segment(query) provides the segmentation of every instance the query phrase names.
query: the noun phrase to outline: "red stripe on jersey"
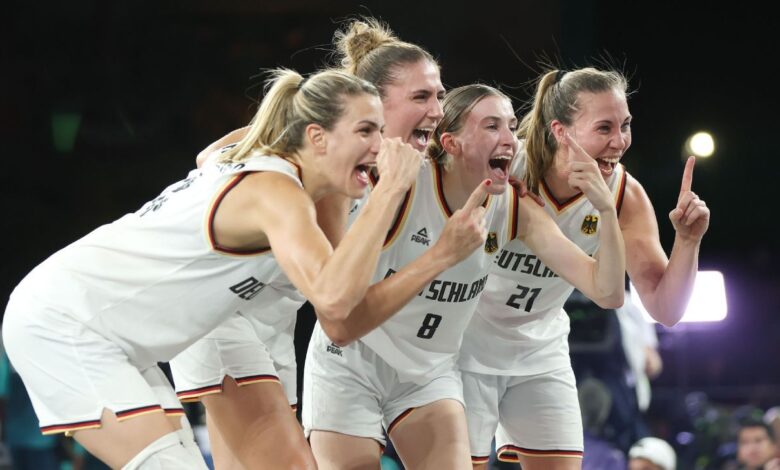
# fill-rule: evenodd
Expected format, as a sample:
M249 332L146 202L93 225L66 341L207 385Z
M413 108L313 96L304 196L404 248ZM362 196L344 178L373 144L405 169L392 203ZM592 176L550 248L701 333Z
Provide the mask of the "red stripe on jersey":
M151 405L149 406L142 407L121 411L115 413L118 420L120 421L141 415L153 412L164 411L160 405Z
M542 189L547 197L553 204L556 210L556 211L560 212L571 205L579 199L585 195L581 192L580 192L563 202L559 202L553 195L550 189L545 180L541 180L541 185Z
M433 164L433 169L435 176L434 182L436 187L436 193L440 203L447 217L451 217L453 213L446 201L443 189L443 171L438 164Z
M385 240L383 246L384 247L388 246L402 226L402 223L406 216L410 205L411 198L411 194L414 188L413 186L409 191L407 191L401 204L400 208L392 225L388 232Z
M201 396L221 392L222 390L222 383L213 385L177 392L177 397L182 401L194 401L198 400Z
M497 456L501 461L512 462L517 462L517 455L521 455L537 457L561 457L582 458L583 454L583 451L561 450L539 450L523 448L511 445L507 445L501 447L497 452Z
M389 435L395 427L399 424L415 410L415 408L409 408L402 413L388 426L387 430L387 434Z
M167 417L168 416L180 416L185 414L184 410L181 408L165 408L164 411Z
M624 198L627 180L627 173L623 167L623 171L621 175L621 180L618 187L617 196L616 206L617 214L619 217L622 206Z
M247 385L255 383L264 382L273 382L280 383L279 378L273 375L264 374L262 375L256 375L238 378L234 378L235 382L240 386Z
M86 429L101 428L101 421L99 420L92 420L46 426L40 428L42 434L47 435L59 433L71 433L75 431Z
M218 208L227 194L247 176L254 172L245 172L237 175L227 183L213 201L208 216L207 223L209 242L213 250L229 254L238 255L256 255L269 252L271 248L267 248L251 250L238 250L221 246L215 241L214 224L214 219Z
M443 174L444 170L437 164L433 164L433 169L435 176L434 180L436 188L436 194L443 209L447 217L452 217L453 212L447 202L445 196L443 186ZM491 198L491 194L488 194L481 207L487 208Z
M510 185L509 191L511 191L510 198L511 202L510 217L510 237L508 241L514 240L517 237L519 229L518 225L519 221L519 217L518 213L519 207L519 197L515 189Z

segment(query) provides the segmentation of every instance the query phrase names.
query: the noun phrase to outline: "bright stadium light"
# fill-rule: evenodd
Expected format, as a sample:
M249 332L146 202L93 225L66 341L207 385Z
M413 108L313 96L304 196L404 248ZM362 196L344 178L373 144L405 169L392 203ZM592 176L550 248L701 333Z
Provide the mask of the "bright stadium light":
M690 155L704 158L712 156L715 150L715 142L713 136L708 132L702 131L694 134L687 139L684 146L683 157L686 158Z
M724 278L721 272L715 271L698 271L693 291L687 308L680 322L717 322L725 319L727 315L727 303ZM630 299L641 311L648 322L655 322L643 306L633 283L630 283Z

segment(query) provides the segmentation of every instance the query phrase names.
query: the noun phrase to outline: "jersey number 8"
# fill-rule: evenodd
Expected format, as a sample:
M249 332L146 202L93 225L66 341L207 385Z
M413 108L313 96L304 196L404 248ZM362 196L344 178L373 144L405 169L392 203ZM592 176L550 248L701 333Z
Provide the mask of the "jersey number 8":
M434 334L442 319L442 316L431 313L428 313L425 317L421 326L417 333L417 337L425 339L430 339Z

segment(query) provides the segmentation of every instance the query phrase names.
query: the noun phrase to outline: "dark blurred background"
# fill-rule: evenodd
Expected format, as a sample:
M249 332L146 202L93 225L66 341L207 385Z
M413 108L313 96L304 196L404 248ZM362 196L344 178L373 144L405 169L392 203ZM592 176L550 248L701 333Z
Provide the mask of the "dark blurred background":
M681 148L687 135L704 128L714 133L717 147L714 157L697 161L693 188L710 206L713 220L701 248L700 268L724 272L730 309L725 320L716 324L686 325L659 332L665 369L654 385L656 397L699 390L721 403L780 404L780 272L773 187L777 185L776 154L779 119L774 70L778 47L776 18L749 1L717 7L708 2L543 1L475 2L396 1L365 3L336 0L232 1L37 2L6 0L0 36L0 129L3 149L2 184L4 254L0 277L0 295L5 300L19 280L48 255L95 228L141 206L193 167L196 153L229 130L248 123L262 88L257 75L262 68L285 66L307 73L326 64L331 37L340 20L357 14L377 16L387 21L402 39L421 44L439 58L446 88L478 81L502 86L520 104L530 98L528 82L539 71L537 62L545 57L569 67L609 59L631 76L634 141L623 163L644 185L656 208L664 248L670 249L674 234L667 215L676 201L683 167ZM313 318L301 316L301 347L305 347L305 332Z

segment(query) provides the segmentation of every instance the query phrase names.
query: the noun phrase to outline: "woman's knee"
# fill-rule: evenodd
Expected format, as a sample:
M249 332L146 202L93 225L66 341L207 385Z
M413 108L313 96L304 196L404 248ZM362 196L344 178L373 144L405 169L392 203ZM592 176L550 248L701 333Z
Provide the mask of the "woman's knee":
M310 449L306 448L307 449L299 449L294 456L283 468L288 468L291 470L317 470L317 465L313 455Z
M575 457L570 458L566 457L536 457L520 456L519 460L524 470L581 470L582 464L582 459Z
M170 423L162 413L153 413L128 419L124 421L119 421L114 413L108 410L104 410L101 419L101 427L96 429L88 429L75 432L73 437L91 453L112 467L121 467L150 446L164 437L171 434L176 434L176 431ZM176 441L181 443L177 436Z

